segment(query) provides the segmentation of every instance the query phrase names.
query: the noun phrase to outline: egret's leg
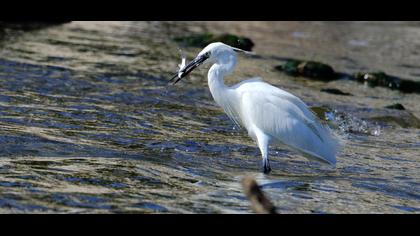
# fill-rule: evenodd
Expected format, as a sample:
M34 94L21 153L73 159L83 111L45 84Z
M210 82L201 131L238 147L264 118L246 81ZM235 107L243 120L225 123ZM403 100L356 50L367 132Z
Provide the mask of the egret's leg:
M262 132L260 131L256 131L255 133L257 138L257 142L260 150L261 151L262 159L263 172L266 174L268 174L271 170L271 169L268 157L268 149L269 145L270 137L266 135Z

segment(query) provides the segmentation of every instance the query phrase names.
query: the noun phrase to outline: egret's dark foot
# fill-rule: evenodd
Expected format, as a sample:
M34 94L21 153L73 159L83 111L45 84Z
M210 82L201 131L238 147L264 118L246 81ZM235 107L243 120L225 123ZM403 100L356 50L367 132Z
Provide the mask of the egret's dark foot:
M271 170L270 164L268 159L264 160L263 161L263 172L264 174L268 174L272 171Z
M271 168L268 166L269 167L264 166L263 169L263 173L265 174L269 174L271 172Z

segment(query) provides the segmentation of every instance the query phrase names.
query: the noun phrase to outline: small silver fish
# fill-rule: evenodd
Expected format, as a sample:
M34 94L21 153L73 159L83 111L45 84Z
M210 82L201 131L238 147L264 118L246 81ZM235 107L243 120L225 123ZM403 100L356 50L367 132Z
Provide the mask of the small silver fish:
M181 71L186 65L186 57L184 53L183 54L182 50L179 50L181 55L182 60L181 64L177 65L179 66L178 76L180 79L183 73Z
M180 69L179 69L178 73L178 77L181 78L182 74L181 70L186 66L186 58L184 57L183 56L181 64L178 65Z

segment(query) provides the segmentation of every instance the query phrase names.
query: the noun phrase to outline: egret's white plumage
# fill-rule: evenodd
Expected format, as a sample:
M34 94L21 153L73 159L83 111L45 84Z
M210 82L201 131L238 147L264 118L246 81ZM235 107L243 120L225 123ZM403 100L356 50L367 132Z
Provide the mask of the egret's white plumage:
M263 159L264 172L269 172L270 168L268 158L268 149L270 144L276 145L282 144L302 153L307 158L330 164L335 166L336 162L336 156L339 146L338 142L333 137L329 128L320 123L312 111L297 97L285 91L271 85L263 81L259 78L255 78L243 81L230 87L226 86L223 79L226 75L232 72L236 64L236 51L243 51L221 43L212 43L206 47L198 54L197 58L188 65L184 67L187 71L184 76L196 67L205 61L213 64L209 70L208 75L208 84L212 95L217 104L221 106L229 117L237 124L245 128L252 139L256 141L260 149Z

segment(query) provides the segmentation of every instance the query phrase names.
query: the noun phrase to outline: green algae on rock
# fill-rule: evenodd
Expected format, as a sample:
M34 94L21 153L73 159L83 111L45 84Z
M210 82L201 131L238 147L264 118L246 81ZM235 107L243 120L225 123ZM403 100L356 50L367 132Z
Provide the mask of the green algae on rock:
M307 61L292 59L288 59L285 64L277 66L274 68L285 73L291 76L295 76L295 77L299 76L306 77L322 81L329 81L337 79L339 77L335 72L332 67L326 64L320 62L312 61Z
M331 109L327 107L323 106L311 106L310 108L315 114L319 119L324 121L327 120L326 113L331 111Z
M395 76L388 75L383 72L376 72L368 73L362 72L358 72L352 75L354 79L359 82L366 82L369 86L374 87L379 86L383 87L387 87L394 90L398 90L405 93L420 93L420 83L415 81L404 79L399 78Z
M231 34L222 34L218 35L211 33L203 33L201 34L181 37L177 37L173 39L174 41L185 44L186 46L199 47L204 47L211 43L216 42L221 42L231 46L239 48L247 51L251 51L254 45L255 45L251 39L244 37L238 36Z

